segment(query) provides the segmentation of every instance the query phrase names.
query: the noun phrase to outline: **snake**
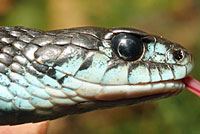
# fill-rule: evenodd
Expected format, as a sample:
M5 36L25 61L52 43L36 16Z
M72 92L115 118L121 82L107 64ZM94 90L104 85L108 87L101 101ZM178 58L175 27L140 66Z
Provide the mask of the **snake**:
M78 114L95 110L123 106L140 104L173 96L178 94L186 87L182 81L191 71L193 67L193 59L191 54L183 47L162 37L147 33L137 29L120 27L114 28L92 27L82 27L45 31L19 26L2 26L0 29L0 119L0 125L12 125L56 119L63 116L68 115Z

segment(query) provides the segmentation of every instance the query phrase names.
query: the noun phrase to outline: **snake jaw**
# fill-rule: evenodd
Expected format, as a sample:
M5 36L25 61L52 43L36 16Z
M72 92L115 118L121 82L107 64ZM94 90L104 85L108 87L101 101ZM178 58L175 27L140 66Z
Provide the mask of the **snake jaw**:
M80 87L77 91L76 89L77 94L84 98L88 98L93 100L106 101L114 101L122 99L128 99L139 98L147 96L152 96L158 94L173 93L177 91L182 91L180 90L184 89L185 85L181 80L172 80L168 81L159 82L140 84L135 85L129 84L131 85L120 85L100 86L93 84L88 84L87 86L83 84L83 87ZM85 87L93 87L91 88L83 88Z

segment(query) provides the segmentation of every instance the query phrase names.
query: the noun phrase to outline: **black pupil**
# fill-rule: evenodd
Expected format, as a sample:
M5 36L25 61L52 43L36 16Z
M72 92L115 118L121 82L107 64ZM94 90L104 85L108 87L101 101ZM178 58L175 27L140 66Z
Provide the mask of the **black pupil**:
M173 54L175 59L178 60L182 60L183 58L183 52L180 50L176 50L176 52L175 50Z
M143 52L143 45L140 39L132 34L122 33L120 34L119 34L113 37L112 42L112 48L116 55L125 60L130 61L134 61L140 58Z

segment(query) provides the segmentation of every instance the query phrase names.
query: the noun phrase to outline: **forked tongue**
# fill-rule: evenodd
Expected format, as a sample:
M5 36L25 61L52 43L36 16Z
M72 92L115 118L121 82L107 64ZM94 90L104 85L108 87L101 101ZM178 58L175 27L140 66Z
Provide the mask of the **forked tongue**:
M200 82L193 78L189 76L188 76L182 80L185 84L187 89L193 93L200 97Z

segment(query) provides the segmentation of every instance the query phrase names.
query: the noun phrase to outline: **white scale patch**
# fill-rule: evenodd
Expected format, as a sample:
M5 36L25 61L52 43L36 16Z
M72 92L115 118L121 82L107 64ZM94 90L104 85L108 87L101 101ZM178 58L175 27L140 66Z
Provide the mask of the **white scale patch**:
M72 100L68 98L52 98L51 101L53 104L64 105L73 105L78 104Z
M24 79L24 75L23 77L22 75L21 75L13 72L9 73L9 78L13 81L23 86L28 86L29 84L25 78Z
M73 97L77 95L77 93L71 89L67 88L62 88L62 92L68 96L71 97Z
M82 81L76 79L70 76L66 76L68 77L65 77L63 82L62 85L67 88L76 89L80 88L82 84Z
M29 100L27 100L17 97L15 97L13 101L14 105L19 109L29 110L33 110L36 108L34 107L30 104Z
M10 112L11 111L16 110L16 109L13 104L12 102L4 101L5 100L0 100L0 107L1 105L0 110L2 111L6 111Z
M193 65L192 64L188 64L186 65L187 71L187 73L190 73L192 71L193 67Z
M50 100L41 99L41 98L34 96L30 99L30 103L34 106L40 108L52 108L53 106L53 105L50 101Z
M14 96L9 92L7 87L0 85L1 94L0 95L0 99L6 100L6 101L10 100L14 98Z
M81 100L78 98L79 102L87 101L87 99L106 100L114 100L126 98L132 98L150 95L159 93L163 93L171 91L175 91L180 88L180 89L183 88L184 84L183 85L181 81L171 81L160 83L156 83L137 85L117 85L109 86L90 83L75 79L76 78L71 78L71 83L82 83L77 87L72 89L77 93L77 96L70 98L73 100L77 102L78 101L74 98L76 97L81 97ZM59 102L60 104L63 103L64 105L64 99L63 102ZM83 97L84 100L82 100ZM85 99L86 97L86 101Z
M9 91L15 95L22 98L26 98L27 99L31 97L31 95L27 92L26 88L18 84L11 82L8 88Z
M79 96L86 98L100 100L115 100L127 98L135 98L145 96L147 96L160 93L172 92L183 88L184 86L184 84L180 81L167 81L169 82L156 83L137 85L121 85L105 86L101 86L97 84L93 84L85 82L82 82L82 86L76 90Z
M57 89L49 87L45 87L45 91L51 96L62 98L68 97L67 96L67 95L63 93L60 89Z
M10 84L10 80L9 79L5 74L0 73L0 84L4 86L6 86Z
M32 85L33 85L43 88L45 87L44 84L43 84L37 79L38 78L28 73L25 74L25 79Z
M70 98L74 101L79 102L85 102L90 100L87 99L79 96L75 96L75 97Z
M45 85L47 85L57 88L61 88L61 85L54 79L46 75L41 78L37 78Z
M87 82L82 82L82 86L81 84L80 88L76 89L76 91L81 97L92 98L93 98L99 94L103 87L101 85L89 83Z
M149 84L146 85L138 85L130 86L132 85L112 86L105 86L103 89L95 98L99 100L111 100L122 99L132 97L130 98L137 97L145 96L145 94L149 93L151 89L151 85Z

